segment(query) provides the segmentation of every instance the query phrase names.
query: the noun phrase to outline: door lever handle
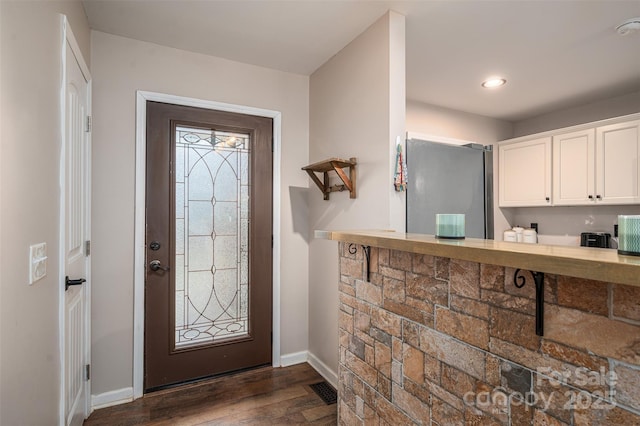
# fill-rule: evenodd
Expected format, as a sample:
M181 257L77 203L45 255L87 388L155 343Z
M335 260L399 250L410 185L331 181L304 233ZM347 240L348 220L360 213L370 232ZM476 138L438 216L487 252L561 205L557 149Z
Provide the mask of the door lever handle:
M65 278L65 291L68 290L69 286L78 285L82 285L85 281L86 283L86 279L83 278L72 280L67 276Z
M152 260L149 264L149 266L152 271L156 271L161 270L167 272L171 268L162 266L161 261L159 260Z

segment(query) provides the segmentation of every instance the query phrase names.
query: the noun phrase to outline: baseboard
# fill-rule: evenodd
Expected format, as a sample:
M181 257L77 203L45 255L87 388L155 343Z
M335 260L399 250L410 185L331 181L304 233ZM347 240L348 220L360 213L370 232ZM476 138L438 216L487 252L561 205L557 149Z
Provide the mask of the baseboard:
M337 373L330 368L317 357L313 353L309 352L308 355L307 362L336 389L338 384L338 378Z
M129 402L133 401L133 387L130 387L112 391L111 391L96 395L91 395L91 402L92 410L104 408Z
M280 366L285 367L302 363L307 362L308 358L308 351L301 351L299 352L282 355L280 358Z

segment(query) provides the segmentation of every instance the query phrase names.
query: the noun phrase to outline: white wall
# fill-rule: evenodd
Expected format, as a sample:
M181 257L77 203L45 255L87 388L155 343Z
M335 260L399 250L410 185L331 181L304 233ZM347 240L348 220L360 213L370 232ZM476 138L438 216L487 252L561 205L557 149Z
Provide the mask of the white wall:
M582 105L576 107L558 111L519 121L514 123L514 132L513 137L517 137L570 126L616 117L640 112L640 91L635 92Z
M389 189L392 184L391 152L395 144L395 135L404 133L404 61L392 61L399 50L404 51L404 17L390 11L381 18L320 68L312 74L310 81L310 122L309 163L332 157L357 157L357 199L350 199L347 193L332 193L328 201L324 201L321 193L313 184L309 191L309 225L311 230L364 229L369 228L388 229L392 224L392 212L403 199L393 197ZM338 264L337 243L329 241L312 240L309 247L309 350L312 358L317 359L336 374L338 364Z
M27 1L13 2L1 1L0 5L1 27L0 109L1 117L0 202L2 206L0 250L0 343L0 425L51 425L59 423L60 369L58 322L59 256L59 156L61 147L60 106L62 36L59 13L66 14L84 56L89 59L90 32L81 1ZM29 244L47 242L48 260L47 277L28 286L28 264Z
M389 161L389 180L394 174L396 166L397 142L401 141L403 149L403 154L406 153L406 144L404 140L406 133L406 33L405 17L391 11L389 19L389 91L389 151L388 155ZM406 192L397 192L392 184L387 187L390 201L389 214L389 228L401 232L406 232Z
M299 195L308 187L307 175L300 170L308 158L308 77L268 69L92 31L94 120L93 135L93 309L92 348L93 360L92 395L132 387L134 206L135 114L136 90L142 90L281 111L282 115L281 222L281 307L281 351L283 355L306 350L308 346L307 297L308 262L307 255L307 229L300 231L300 223L306 223L306 208L304 198Z
M513 124L506 121L450 109L411 100L407 100L406 123L407 131L444 137L475 142L485 145L489 145L501 140L511 138L513 134ZM410 97L410 93L406 95Z
M528 227L532 222L536 222L541 236L569 236L575 238L551 239L562 245L578 245L579 241L577 238L581 232L607 232L614 236L614 224L617 224L618 215L640 215L640 206L635 205L631 206L589 206L581 207L577 206L569 207L562 206L515 208L503 208L510 216L512 226L518 225ZM497 239L502 239L502 235L498 235Z

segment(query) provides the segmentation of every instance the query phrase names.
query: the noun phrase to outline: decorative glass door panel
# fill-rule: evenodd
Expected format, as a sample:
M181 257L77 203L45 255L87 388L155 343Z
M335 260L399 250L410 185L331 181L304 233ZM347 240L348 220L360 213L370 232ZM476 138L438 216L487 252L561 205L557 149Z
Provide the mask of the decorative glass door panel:
M159 102L146 101L145 242L144 390L148 392L197 379L268 364L272 361L272 328L273 148L273 122L270 118Z
M249 335L250 327L248 314L249 288L249 193L250 145L249 134L223 132L180 125L175 128L175 348L179 349L245 338Z

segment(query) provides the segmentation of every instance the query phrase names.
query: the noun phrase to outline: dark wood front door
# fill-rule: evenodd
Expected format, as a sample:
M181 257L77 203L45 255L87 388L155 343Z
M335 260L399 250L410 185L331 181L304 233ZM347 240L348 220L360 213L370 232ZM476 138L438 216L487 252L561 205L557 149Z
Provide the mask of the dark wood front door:
M271 363L272 287L272 120L268 118L147 101L145 336L145 391L218 374Z

